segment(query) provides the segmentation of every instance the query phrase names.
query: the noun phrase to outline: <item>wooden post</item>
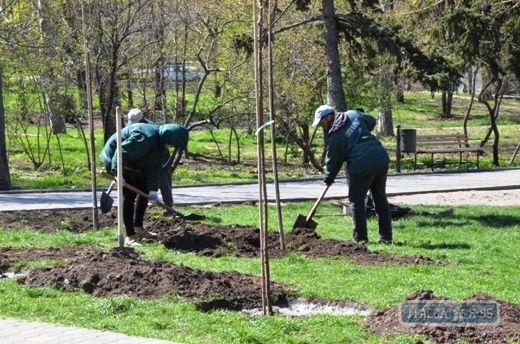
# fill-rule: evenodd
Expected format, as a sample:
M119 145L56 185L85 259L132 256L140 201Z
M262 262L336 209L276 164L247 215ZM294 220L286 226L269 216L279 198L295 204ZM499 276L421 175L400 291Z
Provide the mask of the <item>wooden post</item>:
M273 68L273 58L272 35L272 23L274 18L276 1L269 0L268 23L268 71L269 83L268 87L269 91L269 109L271 125L271 136L272 158L273 175L275 191L278 226L280 245L281 250L285 250L285 245L283 225L281 209L277 164L276 143L276 134L274 100Z
M124 252L123 219L123 172L122 149L122 133L121 135L122 127L122 112L121 108L117 105L115 112L116 118L117 152L117 178L118 200L118 242L120 250Z
M397 128L397 138L396 157L396 172L400 173L401 171L401 153L400 144L401 138L400 125L398 125Z
M259 195L259 213L262 273L262 293L263 315L272 314L272 308L270 298L270 288L269 267L267 238L268 234L267 215L267 198L265 174L265 163L264 140L263 130L257 130L258 138L257 143L258 165ZM256 102L256 118L257 128L261 127L263 123L263 113L262 52L262 20L263 0L253 0L254 47L255 57L255 80Z
M84 42L86 85L87 101L89 120L89 132L91 156L90 168L91 170L92 198L93 206L92 210L93 226L96 230L100 228L97 202L97 194L96 171L96 155L95 144L94 125L93 116L92 95L90 74L90 54L88 46L88 38L89 34L86 29L85 24L84 8L82 3L82 19Z

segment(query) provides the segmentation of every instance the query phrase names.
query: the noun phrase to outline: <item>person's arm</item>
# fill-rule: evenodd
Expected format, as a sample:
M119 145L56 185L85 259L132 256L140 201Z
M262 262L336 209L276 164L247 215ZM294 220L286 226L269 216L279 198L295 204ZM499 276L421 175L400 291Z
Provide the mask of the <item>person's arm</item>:
M341 169L345 160L343 151L344 147L342 147L341 140L331 140L329 139L327 143L327 152L326 169L324 173L324 182L329 185L333 183L337 175Z
M370 131L374 131L373 130L375 127L376 123L376 119L372 116L368 114L364 113L360 113L361 117L366 120L367 124L368 127Z

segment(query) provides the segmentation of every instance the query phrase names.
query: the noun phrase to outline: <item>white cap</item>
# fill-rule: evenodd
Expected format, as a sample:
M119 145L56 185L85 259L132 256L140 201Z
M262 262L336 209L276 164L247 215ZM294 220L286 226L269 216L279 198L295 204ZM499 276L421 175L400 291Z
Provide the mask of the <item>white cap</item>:
M143 119L144 116L141 110L137 108L133 108L135 109L131 109L128 114L128 125L133 125L131 124L139 123L139 121Z
M315 118L312 124L312 126L317 126L322 118L328 115L329 114L333 113L333 109L331 106L327 105L320 105L315 112Z

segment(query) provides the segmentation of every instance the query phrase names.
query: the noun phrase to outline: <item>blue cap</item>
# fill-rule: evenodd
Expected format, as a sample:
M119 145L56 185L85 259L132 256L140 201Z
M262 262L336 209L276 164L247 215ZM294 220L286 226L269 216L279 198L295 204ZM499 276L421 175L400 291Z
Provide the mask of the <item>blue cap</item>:
M320 105L315 112L315 118L312 124L312 126L317 126L322 118L330 114L334 111L332 107L328 105Z

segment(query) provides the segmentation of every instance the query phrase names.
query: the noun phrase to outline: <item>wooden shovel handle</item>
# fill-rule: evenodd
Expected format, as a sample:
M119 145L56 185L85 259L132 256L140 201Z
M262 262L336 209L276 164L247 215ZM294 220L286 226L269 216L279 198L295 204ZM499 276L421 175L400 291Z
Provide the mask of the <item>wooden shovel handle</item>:
M148 200L152 201L152 199L149 195L125 182L124 187L134 192ZM159 201L155 201L157 204L171 213L178 216L182 217L185 216L167 205ZM101 172L101 176L107 179L114 181L116 181L116 178L106 172Z
M329 184L326 184L322 192L314 205L310 211L306 219L307 223L308 222L311 220L315 213L319 205L323 199L330 186Z

